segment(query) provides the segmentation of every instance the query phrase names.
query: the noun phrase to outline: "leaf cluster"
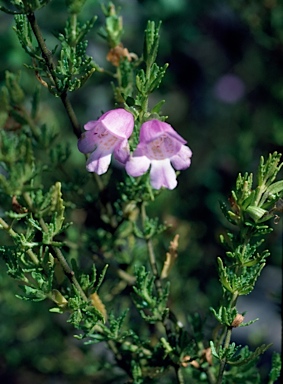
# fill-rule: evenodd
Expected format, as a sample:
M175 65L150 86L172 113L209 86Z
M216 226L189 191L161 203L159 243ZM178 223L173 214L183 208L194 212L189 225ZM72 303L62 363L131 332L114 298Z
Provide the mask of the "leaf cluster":
M92 29L97 16L95 16L83 24L77 22L75 26L72 25L72 18L66 21L66 26L63 33L58 35L58 39L61 43L60 50L60 56L54 71L57 81L57 91L62 92L69 91L73 91L83 86L85 83L95 70L95 67L91 58L86 53L88 42L85 38L87 33Z
M67 8L68 6L68 11L72 14L79 14L81 12L82 8L84 5L86 1L87 0L65 0L66 2Z
M264 241L264 236L273 231L266 222L276 214L283 194L283 181L275 181L278 173L282 167L280 160L281 155L276 152L269 155L268 159L261 158L256 179L258 185L253 188L253 174L239 175L236 182L236 187L230 199L231 210L228 210L223 204L221 207L224 214L229 221L236 226L234 232L228 231L225 237L221 234L220 241L227 248L225 266L222 258L218 258L219 274L221 283L224 289L233 294L241 295L245 295L251 292L270 253L266 250L260 251L261 246Z
M117 14L114 4L111 1L107 6L102 3L102 10L104 14L105 18L105 26L100 28L99 32L100 36L104 38L107 42L109 47L112 48L119 46L121 43L121 38L124 32L123 25L122 17Z
M268 159L261 158L256 178L257 186L253 188L253 174L246 173L243 175L239 174L236 183L236 188L232 193L230 198L231 210L227 210L222 206L225 215L230 222L236 225L253 225L254 231L262 228L261 224L273 217L276 210L276 203L280 200L283 195L283 180L275 181L278 174L282 167L283 162L280 162L281 154L275 152L269 155ZM258 228L253 224L259 224Z
M83 86L87 80L95 70L95 66L91 58L86 54L87 44L86 35L93 27L96 17L93 17L84 23L77 22L76 17L84 2L78 1L69 1L69 9L70 15L66 22L64 32L59 34L58 39L60 43L60 49L56 46L50 50L47 47L43 37L36 23L33 13L25 14L17 14L14 16L15 20L15 25L14 29L23 48L32 59L32 65L27 66L35 72L36 76L42 85L48 88L54 95L59 96L68 91L73 91ZM59 50L59 55L56 54Z
M144 45L142 59L142 64L145 68L140 69L136 74L135 81L137 92L134 103L130 100L126 100L127 104L130 101L131 110L135 113L141 122L154 117L163 119L159 116L161 108L165 101L162 100L152 107L151 111L147 111L147 101L149 96L154 90L158 89L165 75L168 65L167 63L160 67L156 62L160 36L159 34L161 23L156 26L155 22L149 21L145 30L144 41ZM142 110L143 114L140 114Z
M144 319L148 322L153 324L159 321L161 321L167 316L168 312L167 302L169 293L169 281L166 285L162 291L162 295L159 295L155 290L154 281L155 277L151 273L146 271L144 267L140 267L140 268L136 270L136 282L133 288L133 299L137 308Z
M13 15L20 14L24 14L35 11L47 5L51 0L13 0L9 1L9 6L1 5L0 6L0 10L8 14L15 14ZM3 1L1 2L5 2L7 1Z
M157 117L162 118L159 114L164 101L159 102L148 112L148 98L150 94L160 86L169 64L159 66L156 62L159 44L159 34L161 23L157 24L153 21L148 21L144 34L144 42L142 55L140 57L135 53L129 53L127 49L123 45L121 39L123 30L122 19L118 14L112 1L108 7L103 6L103 10L105 15L105 27L100 30L100 34L107 42L110 50L108 54L108 59L116 68L116 73L112 75L117 79L117 85L113 85L114 96L118 104L123 103L133 114L140 124L150 118ZM138 137L138 128L133 136L133 141L134 147L137 143Z
M267 222L278 212L283 192L283 182L275 180L282 166L280 159L281 155L275 152L265 160L261 158L256 177L250 174L239 175L236 181L236 187L230 198L230 211L223 203L221 207L225 216L233 226L234 232L230 228L225 235L221 235L220 240L226 249L226 257L218 258L219 279L224 292L223 303L218 310L211 309L218 322L222 325L220 335L221 342L217 344L211 343L212 355L221 361L223 368L227 363L230 368L219 372L218 378L228 382L233 376L233 382L244 382L252 377L258 379L258 375L254 367L256 360L269 346L264 345L258 348L252 353L246 347L242 348L230 342L230 334L234 326L246 326L251 324L256 320L243 324L243 316L238 314L236 306L238 297L242 295L247 295L252 291L259 276L266 263L266 259L271 253L267 250L261 250L266 235L273 231ZM254 187L253 182L255 178L258 184ZM240 315L239 323L235 322ZM240 367L244 365L245 370Z
M1 91L2 98L6 97L7 103L3 105L6 120L12 117L19 126L17 130L6 127L0 131L0 156L1 166L0 183L1 207L5 210L0 218L0 229L7 234L13 245L1 245L1 256L6 263L8 275L19 282L22 293L16 296L23 300L38 301L49 299L57 305L51 311L59 313L66 311L70 313L70 321L74 326L87 331L99 321L104 321L104 315L91 297L98 289L104 277L105 269L98 278L94 268L90 274L85 274L73 265L75 272L69 266L63 255L63 250L65 234L70 224L65 218L66 214L65 210L66 204L63 199L61 182L56 181L48 188L48 179L44 178L44 172L48 170L49 160L54 168L59 161L61 167L68 156L65 144L57 146L54 142L55 137L53 131L46 126L38 127L38 109L39 99L38 91L34 94L30 111L23 105L22 90L19 81L19 75L6 74L6 84ZM12 115L10 109L15 109L19 115ZM71 283L71 290L67 283L68 279Z
M216 349L213 342L210 343L212 354L215 358L220 360L225 358L228 364L233 367L225 373L225 377L230 377L236 380L243 377L243 371L251 369L255 372L254 364L258 359L258 357L262 354L269 348L270 348L271 344L267 345L264 344L259 347L253 352L249 350L248 346L243 347L234 343L231 343L228 348L224 348L223 349L221 345L220 348ZM232 369L235 367L243 367L243 369Z
M145 30L144 46L143 51L143 60L145 64L145 70L140 70L136 77L136 85L139 92L142 96L148 95L158 88L165 74L168 64L166 64L162 67L158 66L156 62L157 55L158 51L159 41L159 34L161 22L156 26L154 21L149 21Z
M35 178L39 170L35 168L35 164L34 155L32 149L31 140L27 137L23 135L18 136L12 133L6 132L2 130L0 133L1 149L0 160L3 165L3 171L0 175L0 182L1 192L9 196L19 195L23 191L25 190L27 185L30 185L31 180Z

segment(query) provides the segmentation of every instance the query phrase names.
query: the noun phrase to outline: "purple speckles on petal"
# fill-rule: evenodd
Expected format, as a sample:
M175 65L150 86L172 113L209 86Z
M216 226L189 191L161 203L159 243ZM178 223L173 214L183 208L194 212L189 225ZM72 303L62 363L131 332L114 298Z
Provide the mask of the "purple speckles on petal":
M140 141L136 149L126 164L126 170L128 174L135 177L144 174L150 167L150 181L153 188L158 189L162 187L170 189L174 189L177 184L176 175L173 167L178 170L185 169L190 166L192 153L190 149L186 145L185 147L186 142L181 136L177 134L171 126L167 123L155 119L146 122L141 126L140 135Z
M147 148L147 152L150 158L157 160L160 160L172 157L173 156L179 151L182 145L182 144L174 139L167 135L160 135L160 136L149 143L148 144Z

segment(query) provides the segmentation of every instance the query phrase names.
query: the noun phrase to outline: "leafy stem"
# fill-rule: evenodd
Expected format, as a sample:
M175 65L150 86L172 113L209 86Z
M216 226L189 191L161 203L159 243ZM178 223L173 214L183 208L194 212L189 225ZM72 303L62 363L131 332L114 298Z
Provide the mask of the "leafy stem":
M11 227L7 222L0 217L0 227L9 233L10 236L15 239L16 237L17 239L18 235ZM27 254L30 258L32 262L36 265L40 264L38 258L31 249L27 249L26 252Z
M162 287L160 279L160 274L159 274L155 255L152 240L151 238L146 238L146 242L148 251L150 265L154 276L155 278L155 285L159 296L161 297L162 295ZM141 206L141 215L143 226L145 229L145 224L147 217L146 209L145 207L146 203L144 201Z
M60 98L62 102L72 125L74 134L79 138L81 134L81 129L71 103L67 94L67 90L61 91L58 82L57 77L55 73L55 68L52 55L48 49L46 45L37 21L33 12L27 14L27 18L29 22L40 49L44 60L52 79L57 92L59 93Z
M77 290L84 301L88 302L88 299L85 294L77 279L76 278L74 271L72 270L63 254L59 248L52 245L50 245L50 249L53 254L58 260L61 265L64 272L67 277L71 283ZM30 210L33 211L33 204L32 200L27 192L26 191L23 195L23 196ZM48 232L48 229L46 224L42 216L39 220L40 225L43 231L44 232Z
M70 18L71 30L71 44L72 46L76 46L77 32L76 33L77 23L77 15L76 13L72 13Z
M224 372L227 360L227 356L225 356L220 362L219 372L216 384L221 384L222 382ZM226 332L224 344L224 350L228 351L229 346L230 344L232 332L232 327L227 327L226 330Z
M88 302L88 299L85 294L77 279L74 272L70 267L68 263L60 249L56 247L51 246L51 250L60 263L65 274L73 286L76 288L80 295L82 299L86 302Z

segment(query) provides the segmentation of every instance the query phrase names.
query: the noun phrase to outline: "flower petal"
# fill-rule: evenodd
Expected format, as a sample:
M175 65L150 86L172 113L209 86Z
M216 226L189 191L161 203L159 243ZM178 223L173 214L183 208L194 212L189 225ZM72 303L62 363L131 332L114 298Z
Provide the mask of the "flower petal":
M146 122L142 124L140 132L140 142L144 142L148 143L156 139L161 135L167 134L171 138L176 140L182 144L186 144L186 141L174 130L170 124L154 119Z
M87 161L86 166L87 170L90 172L94 172L98 174L99 175L106 173L110 164L111 160L111 153L103 153L97 149L90 156Z
M153 188L156 189L160 189L162 186L171 190L175 188L177 185L176 175L174 170L171 165L169 159L165 159L163 160L152 160L151 163L150 178L150 182Z
M129 158L130 154L129 145L127 140L123 140L117 144L114 149L114 153L115 159L119 161L120 163L125 164Z
M189 167L191 163L191 160L192 152L189 147L183 145L178 153L172 157L170 159L172 164L176 170L181 170L185 169Z
M146 149L146 154L150 159L155 160L164 160L162 159L170 158L177 154L180 150L183 144L182 143L166 134L162 134L164 135L159 135L159 137L153 140L147 144Z
M90 130L95 129L98 124L100 123L100 119L96 120L95 120L87 122L84 126L85 131L86 130Z
M145 173L148 169L150 165L150 160L145 156L131 156L127 162L125 168L126 168L126 172L131 176L136 177L140 176Z
M94 131L85 131L81 136L78 142L78 148L80 152L85 153L89 153L94 151L97 146L97 142L96 137L93 132Z
M114 135L119 138L123 138L128 139L131 135L133 131L134 125L134 119L133 115L129 112L121 108L116 109L108 111L100 117L98 121L105 127L105 129L109 131Z

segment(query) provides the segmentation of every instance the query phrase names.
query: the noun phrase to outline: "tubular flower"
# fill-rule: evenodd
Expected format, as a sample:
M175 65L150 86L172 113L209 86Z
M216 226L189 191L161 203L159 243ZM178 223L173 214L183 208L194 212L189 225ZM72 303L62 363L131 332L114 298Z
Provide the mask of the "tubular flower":
M134 120L133 115L125 110L120 108L120 109L111 110L105 113L96 121L89 121L84 127L86 131L82 135L78 142L78 148L81 153L91 153L86 163L86 167L89 172L94 172L100 175L107 171L111 160L112 153L114 153L114 158L123 164L125 164L129 157L130 153L127 139L131 136L134 126Z
M150 166L150 181L153 188L158 189L162 187L170 189L174 189L177 184L176 175L173 167L177 170L182 170L187 168L190 166L192 153L189 147L185 146L186 142L168 123L163 122L154 119L146 122L141 126L140 135L140 141L136 149L126 164L126 170L128 174L135 177L140 176L146 172Z

